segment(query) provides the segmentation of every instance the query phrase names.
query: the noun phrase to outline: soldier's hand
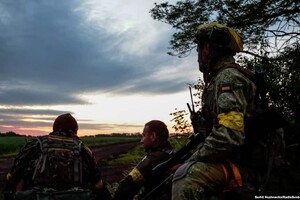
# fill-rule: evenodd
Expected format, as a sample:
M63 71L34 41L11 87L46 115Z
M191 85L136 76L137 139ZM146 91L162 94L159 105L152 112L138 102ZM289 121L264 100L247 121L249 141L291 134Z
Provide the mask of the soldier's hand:
M171 173L175 173L178 168L183 164L180 163L175 165L170 169L169 170L170 175Z
M201 113L202 112L198 111L196 112L192 112L190 116L191 122L192 125L195 133L198 132L200 131L198 129L201 123L201 116L202 118Z

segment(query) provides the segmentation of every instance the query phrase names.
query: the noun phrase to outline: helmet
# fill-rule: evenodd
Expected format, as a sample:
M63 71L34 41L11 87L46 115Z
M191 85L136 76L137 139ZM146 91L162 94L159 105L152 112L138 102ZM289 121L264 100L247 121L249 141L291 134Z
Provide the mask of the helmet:
M78 125L76 120L71 114L67 113L59 116L55 119L53 126L53 131L54 131L62 130L71 131L75 134L77 134L78 129Z
M197 31L196 37L194 41L197 44L204 40L209 40L212 44L217 46L219 47L228 48L236 52L239 52L243 50L243 44L242 37L233 29L220 24L216 22L210 22L212 23L204 24L198 26Z

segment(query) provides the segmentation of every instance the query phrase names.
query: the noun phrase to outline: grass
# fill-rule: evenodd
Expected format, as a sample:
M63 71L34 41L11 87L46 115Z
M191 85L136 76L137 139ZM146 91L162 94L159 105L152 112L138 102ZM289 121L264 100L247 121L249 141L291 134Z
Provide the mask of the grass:
M0 137L0 158L3 157L12 157L16 156L21 149L26 143L26 142L31 140L35 138L36 137L18 136L8 136L6 137ZM116 143L125 142L136 141L140 140L140 137L136 136L101 136L103 135L95 137L93 136L88 136L80 137L84 144L90 147L93 146L99 146Z
M124 154L121 154L117 156L109 161L108 162L109 165L118 164L127 164L136 163L142 159L146 154L146 153L143 148L142 145L138 145L138 146ZM183 138L179 139L172 137L169 141L176 151L177 150L185 144L188 140L187 138Z
M115 157L107 162L109 165L120 164L129 164L136 163L142 159L146 154L142 146L140 145L138 145L138 146L130 150L126 153L125 154L121 154Z
M29 141L33 139L33 137L19 136L9 136L5 137L0 137L0 157L15 156L25 144L28 140Z
M138 145L138 146L130 150L126 153L125 154L121 154L115 157L107 162L108 165L132 165L132 167L138 163L146 154L146 153L141 145ZM113 183L109 184L108 183L107 187L111 194L113 196L115 192L119 185L118 181ZM129 169L122 172L122 173L124 177L128 174L129 174L131 170L129 166Z
M100 146L104 145L117 143L124 142L139 141L140 139L140 137L138 136L112 136L108 135L106 136L102 135L100 136L95 137L93 136L88 136L80 137L80 138L83 142L83 143L89 147L94 146Z

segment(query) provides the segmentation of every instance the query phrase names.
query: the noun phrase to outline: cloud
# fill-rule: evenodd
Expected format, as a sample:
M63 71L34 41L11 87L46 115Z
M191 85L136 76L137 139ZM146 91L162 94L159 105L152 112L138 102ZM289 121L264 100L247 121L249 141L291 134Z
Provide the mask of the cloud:
M0 52L1 71L0 76L0 88L6 87L1 93L1 103L6 104L10 102L14 103L33 104L82 103L81 99L77 99L71 94L92 91L108 91L117 88L121 93L124 85L124 92L173 92L175 90L169 87L169 81L156 80L154 75L159 68L169 58L165 53L167 42L167 33L163 36L159 31L142 21L133 25L124 13L134 8L126 6L124 11L119 13L114 9L109 9L111 12L104 15L103 19L96 23L97 15L94 14L93 20L89 19L87 13L94 13L86 7L78 9L81 5L79 1L6 1L1 3L3 14L1 15ZM142 86L146 86L153 85L155 90L146 90ZM101 13L103 9L99 3L97 12ZM122 6L111 3L113 7ZM105 22L111 26L100 25ZM164 45L158 45L162 40ZM129 83L133 87L126 87ZM114 26L120 27L114 30ZM139 13L140 16L146 13Z
M89 100L81 97L86 94L109 94L113 96L172 94L184 90L187 82L194 79L191 72L181 73L186 67L186 61L166 54L172 32L171 28L165 24L153 20L150 16L149 11L154 5L154 1L129 0L125 2L120 0L113 1L107 0L103 1L89 0L67 0L63 1L57 0L46 1L34 0L29 1L15 0L13 1L0 1L0 105L11 108L31 106L46 106L40 110L47 117L49 113L48 106L63 105L89 105ZM30 108L26 110L36 116L36 112ZM21 126L29 120L19 120ZM21 110L13 110L19 117ZM3 119L1 123L9 119L2 114ZM36 121L29 126L39 126ZM54 109L52 116L60 111ZM12 120L6 124L14 124Z

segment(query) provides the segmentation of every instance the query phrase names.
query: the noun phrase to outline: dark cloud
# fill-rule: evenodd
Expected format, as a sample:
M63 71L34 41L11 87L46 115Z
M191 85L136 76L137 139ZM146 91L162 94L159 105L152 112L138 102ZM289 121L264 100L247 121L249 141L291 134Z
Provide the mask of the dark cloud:
M141 130L142 132L143 126L144 125L140 125L122 124L115 124L117 123L111 124L106 124L108 123L102 124L95 124L85 123L81 121L79 121L79 132L80 130L80 129L91 130L99 130L99 132L102 131L109 131L113 129L116 129L125 130L129 128L137 128Z
M41 88L38 90L34 90L29 87L24 88L20 87L21 88L8 89L0 91L0 99L1 105L47 105L68 104L75 104L86 103L84 101L72 96L73 95L65 91L64 95L59 95L58 90L53 89L51 90Z
M42 109L18 109L10 108L8 109L0 109L0 126L13 126L17 128L24 128L24 127L28 128L43 127L47 128L52 127L52 125L57 116L58 116L64 113L73 113L69 111L56 110Z
M123 95L141 94L145 95L174 93L185 89L187 79L181 79L175 76L163 77L155 75L161 69L176 65L176 58L170 59L166 52L170 35L161 35L156 40L164 41L153 47L143 46L140 51L153 48L147 53L135 55L119 47L129 38L127 34L135 34L135 32L130 32L111 34L101 26L87 20L86 13L79 9L83 1L78 0L67 1L53 0L34 0L28 1L15 0L11 1L0 1L0 122L0 127L17 126L35 127L39 126L46 127L51 126L51 119L64 112L59 110L3 109L1 107L27 106L70 105L80 105L89 104L88 100L80 98L81 94L93 93L97 94L104 93ZM88 122L83 122L83 126L99 130L108 129L112 127L118 127L122 128L122 124L102 124L94 125ZM30 121L31 117L41 116L41 120Z
M64 113L71 113L72 115L72 112L68 111L57 110L41 109L15 109L11 108L9 109L0 109L0 117L1 119L3 115L8 115L12 114L17 115L29 115L33 114L34 115L38 115L57 116Z
M24 1L19 0L0 2L1 11L0 18L0 25L1 29L0 36L0 87L1 91L0 104L42 105L57 104L79 104L84 103L82 99L77 99L75 95L83 92L100 91L108 92L117 90L121 94L146 92L151 93L172 93L183 87L180 81L175 84L170 84L169 80L162 80L158 81L150 77L166 59L165 46L156 49L157 53L139 57L127 56L126 60L117 58L123 56L119 50L111 48L113 41L121 41L113 35L108 35L106 31L99 28L95 29L92 24L86 23L83 13L75 10L81 1ZM156 54L164 54L165 58L160 59Z

